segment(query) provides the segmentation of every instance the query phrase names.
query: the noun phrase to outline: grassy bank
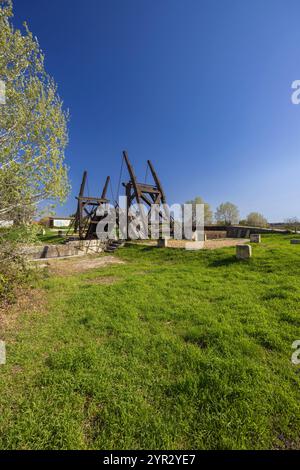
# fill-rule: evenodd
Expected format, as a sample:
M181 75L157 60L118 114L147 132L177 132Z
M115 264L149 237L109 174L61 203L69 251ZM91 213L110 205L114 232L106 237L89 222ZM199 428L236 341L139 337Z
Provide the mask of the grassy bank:
M300 337L300 246L289 244L290 236L264 236L262 245L253 247L253 258L248 262L236 262L233 248L194 252L131 245L118 251L117 256L126 263L67 276L49 275L33 288L40 293L37 308L26 307L0 334L7 343L7 364L0 367L1 394L0 403L0 449L11 449L191 448L206 449L300 448L300 368L291 364L292 342Z

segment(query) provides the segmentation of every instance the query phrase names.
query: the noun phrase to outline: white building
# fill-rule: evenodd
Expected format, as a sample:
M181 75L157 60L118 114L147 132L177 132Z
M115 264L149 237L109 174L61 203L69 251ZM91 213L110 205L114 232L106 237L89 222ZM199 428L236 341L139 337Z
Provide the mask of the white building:
M8 228L13 226L13 221L11 220L0 220L0 228Z

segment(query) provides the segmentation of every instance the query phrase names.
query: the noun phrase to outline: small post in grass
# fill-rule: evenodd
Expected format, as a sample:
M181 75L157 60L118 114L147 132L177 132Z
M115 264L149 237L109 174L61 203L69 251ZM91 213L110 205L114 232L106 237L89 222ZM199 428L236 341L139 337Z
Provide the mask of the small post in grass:
M168 239L166 238L160 238L159 240L158 238L158 242L157 246L160 248L167 248L168 246Z
M6 364L6 346L5 341L0 340L0 365L2 365Z
M261 243L261 235L259 234L251 234L250 237L250 242L253 243Z
M243 244L239 244L241 245L236 245L236 258L242 260L243 260L251 258L252 254L252 249L251 245Z

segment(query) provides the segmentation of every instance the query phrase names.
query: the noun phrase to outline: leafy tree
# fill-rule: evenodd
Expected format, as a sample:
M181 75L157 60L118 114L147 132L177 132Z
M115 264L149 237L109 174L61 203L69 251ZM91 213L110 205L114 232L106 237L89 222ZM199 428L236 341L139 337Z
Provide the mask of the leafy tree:
M266 227L268 224L268 222L266 218L261 214L257 212L252 212L247 216L246 220L246 224L250 226L259 227Z
M238 223L239 219L239 211L237 206L232 203L228 202L227 202L220 204L217 208L215 214L215 218L217 222L217 223L221 223L226 225L230 224L234 224Z
M16 208L13 213L13 221L15 226L18 225L27 225L32 223L36 214L36 206L27 204Z
M187 201L186 204L192 204L193 224L194 225L196 225L196 205L199 204L204 204L204 223L207 225L212 223L213 214L209 204L205 202L204 201L199 195L192 200Z
M6 104L0 104L0 217L8 213L12 213L18 208L26 206L32 207L37 205L40 201L47 199L55 202L61 202L65 200L69 190L66 166L64 162L64 153L68 140L67 125L68 115L63 109L63 104L57 93L57 88L53 79L45 72L43 56L37 40L31 33L25 23L23 32L14 28L11 21L13 13L11 0L0 0L0 80L5 84L6 92Z

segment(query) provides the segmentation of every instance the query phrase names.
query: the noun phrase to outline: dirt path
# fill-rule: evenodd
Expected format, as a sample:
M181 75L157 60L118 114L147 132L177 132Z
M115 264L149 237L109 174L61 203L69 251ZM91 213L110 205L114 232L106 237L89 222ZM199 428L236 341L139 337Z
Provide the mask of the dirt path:
M58 275L71 275L83 272L101 267L105 267L112 264L123 264L125 262L113 256L103 256L99 257L91 256L82 256L74 258L66 259L47 259L42 266L47 267L51 273Z
M208 249L210 250L222 248L235 246L241 244L249 243L250 241L249 239L241 238L228 238L224 239L216 239L208 240L204 242L204 249ZM168 247L173 248L185 248L187 241L185 240L168 240ZM157 242L154 240L148 240L150 241L138 242L138 244L142 244L150 246L156 246ZM193 243L192 241L188 243Z

